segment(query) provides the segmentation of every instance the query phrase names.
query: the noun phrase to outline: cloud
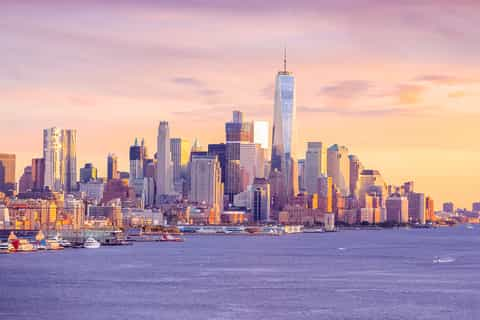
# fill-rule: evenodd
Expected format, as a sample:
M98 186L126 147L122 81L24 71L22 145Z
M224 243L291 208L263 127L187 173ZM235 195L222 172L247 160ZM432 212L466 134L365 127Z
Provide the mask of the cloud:
M330 113L347 116L372 117L377 116L400 115L406 115L411 114L415 111L409 108L401 107L377 108L349 108L327 107L319 107L299 106L296 110L301 113Z
M327 86L323 87L320 92L320 95L324 95L332 98L341 99L350 99L361 95L367 93L372 86L370 82L363 80L346 80L348 81L343 81Z
M220 95L222 92L221 90L217 90L209 88L207 84L204 82L200 80L193 77L175 77L170 80L175 84L184 86L189 87L195 89L195 92L199 95L207 97L212 97Z
M463 79L448 75L438 74L431 74L427 75L420 75L413 79L415 81L422 82L426 82L439 85L453 85L466 83L471 81L464 79Z
M204 87L204 83L201 81L195 78L191 77L174 77L176 78L172 78L172 82L173 82L176 84L195 87Z

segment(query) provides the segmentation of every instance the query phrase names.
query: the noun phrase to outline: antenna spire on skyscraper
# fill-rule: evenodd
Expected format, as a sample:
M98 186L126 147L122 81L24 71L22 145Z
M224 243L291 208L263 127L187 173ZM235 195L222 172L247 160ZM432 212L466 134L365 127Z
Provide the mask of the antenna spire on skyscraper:
M287 61L286 54L286 47L284 47L284 62L283 60L284 64L284 72L285 72L287 71L286 66Z

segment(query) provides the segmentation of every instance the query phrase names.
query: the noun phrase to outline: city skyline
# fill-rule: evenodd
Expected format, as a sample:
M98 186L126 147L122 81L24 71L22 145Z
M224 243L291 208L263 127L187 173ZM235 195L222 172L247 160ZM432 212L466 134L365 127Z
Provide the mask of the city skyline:
M328 146L336 143L346 146L361 159L365 167L379 170L387 182L396 184L413 179L418 188L433 196L437 204L451 200L459 207L469 207L477 198L480 151L476 143L479 115L475 108L478 103L478 46L474 40L473 2L464 1L455 9L462 13L463 22L448 13L448 2L428 2L418 7L396 4L383 5L376 1L369 1L372 16L390 20L387 30L398 36L389 38L387 32L376 29L375 37L367 37L367 31L374 29L375 22L366 21L363 9L355 5L350 16L341 13L334 4L301 1L296 12L305 16L304 22L295 24L286 16L284 25L278 30L273 29L273 19L284 14L257 4L251 9L238 5L240 12L231 22L226 22L228 4L203 8L203 15L218 14L218 23L223 22L238 43L221 33L206 43L193 38L203 33L202 41L213 26L202 24L203 18L193 5L160 5L145 1L131 13L132 2L125 1L116 9L126 20L126 26L138 25L140 30L169 25L181 35L188 35L189 31L178 27L186 18L193 18L201 28L185 39L186 47L169 35L163 42L150 31L137 38L131 33L121 34L119 18L106 14L111 7L98 1L88 2L100 14L71 13L72 4L59 5L54 1L46 1L41 8L29 2L21 5L5 1L4 30L0 32L8 40L0 46L6 54L6 72L0 75L0 87L5 105L0 114L5 123L1 134L15 138L2 141L1 152L17 154L16 180L31 160L42 156L41 130L51 127L77 129L77 168L91 161L99 170L100 176L106 176L106 157L109 152L118 154L120 170L128 171L128 147L135 136L144 137L148 147L154 150L158 120L168 120L172 129L170 136L193 140L197 135L202 145L223 142L223 127L232 110L242 110L248 120L268 120L272 126L274 72L282 69L281 53L286 42L289 54L289 68L294 72L297 83L297 122L301 124L296 155L304 155L307 141L322 141ZM264 22L265 30L247 39L250 32L237 29L251 13L255 9L258 16L250 16L249 20ZM84 22L106 15L112 18L106 22L106 29L94 36ZM429 12L433 15L440 12L445 19L414 19L415 28L400 25L406 16L422 17ZM55 20L66 31L58 32L44 17L53 14L64 15L65 19ZM130 76L118 81L116 67ZM105 63L117 49L123 52ZM23 17L29 17L27 25L17 22ZM91 76L100 65L99 78ZM31 41L33 36L40 36L41 43ZM51 54L48 48L55 48L57 54ZM264 39L273 39L267 44L262 44ZM210 120L201 123L206 114Z

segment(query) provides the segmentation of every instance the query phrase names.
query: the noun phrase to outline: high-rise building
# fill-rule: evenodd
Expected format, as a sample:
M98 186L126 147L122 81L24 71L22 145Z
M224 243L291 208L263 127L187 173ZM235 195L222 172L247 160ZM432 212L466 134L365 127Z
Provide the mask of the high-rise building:
M225 193L228 197L230 203L233 203L234 194L235 195L245 190L242 188L240 156L240 144L253 143L253 124L250 122L243 122L243 114L239 111L233 111L233 117L232 121L225 124L226 138L226 150L225 154L226 160L225 185Z
M455 207L453 202L445 202L447 203L443 203L443 211L449 213L454 213L455 211Z
M24 171L19 181L19 193L23 193L33 189L33 185L32 168L31 166L24 167Z
M44 183L45 173L45 162L43 158L35 158L33 159L32 160L32 168L33 188L36 190L43 190L45 185Z
M408 210L409 220L413 222L417 222L421 224L425 224L426 222L426 216L425 211L426 207L425 196L423 193L410 192L409 194L408 192Z
M77 189L77 166L76 143L77 143L76 130L72 129L65 129L61 131L62 151L62 155L61 164L62 168L61 170L65 177L63 190L67 192L73 191Z
M472 211L475 212L480 212L480 202L476 202L472 203Z
M223 185L221 181L221 170L220 163L216 156L193 156L190 168L191 184L190 196L189 199L194 202L204 204L212 208L215 212L216 219L214 219L216 223L220 223L220 216L223 209Z
M364 168L357 156L353 155L349 155L350 171L350 194L356 198L358 199L358 184L360 177L361 172L365 169Z
M427 196L425 201L426 203L426 209L425 213L426 219L427 221L432 222L436 220L435 213L434 200L432 197L428 196Z
M335 189L333 183L332 178L322 175L317 178L317 184L318 204L318 208L322 210L323 212L328 213L333 213L333 197Z
M143 180L143 175L144 171L143 168L145 156L145 149L144 140L142 139L140 146L136 137L134 143L131 147L130 145L129 154L130 167L129 174L129 181L132 186L136 180Z
M107 159L107 181L114 179L119 179L118 166L118 158L115 154L111 153L109 153Z
M251 143L244 143L240 145L240 166L242 174L243 181L241 181L242 191L246 190L246 187L252 184L255 178L264 178L264 154L259 144Z
M384 207L384 202L387 196L387 186L380 173L378 170L371 170L362 170L359 177L357 185L358 190L357 193L357 197L359 202L360 208L366 208L366 195L373 195L380 197L380 207Z
M170 139L170 134L169 125L167 121L161 121L159 124L157 140L157 204L161 203L164 196L173 194L173 181L171 171L171 162Z
M333 182L343 196L348 196L350 192L350 162L348 156L348 150L345 146L341 146L334 144L328 148L327 153L327 175L331 177Z
M305 183L305 159L300 159L297 161L298 165L298 181L299 191L302 192L306 190Z
M97 180L97 168L94 167L92 163L86 163L84 167L80 169L80 182L85 183L92 181Z
M226 144L224 143L221 143L217 144L209 144L208 147L208 155L211 156L217 156L218 159L220 163L222 172L222 183L225 183L226 165Z
M283 181L282 186L285 190L281 192L287 198L282 200L285 202L298 193L298 189L297 166L295 154L296 130L296 116L295 93L295 80L293 74L286 69L286 54L284 57L284 66L283 70L277 73L275 87L274 114L272 133L272 145L271 168L270 175L276 171L281 173Z
M7 194L11 194L15 192L16 186L15 172L16 168L16 158L15 154L6 154L2 153L4 154L0 154L0 191Z
M183 193L185 187L184 184L186 184L188 163L190 158L190 149L191 149L189 141L184 139L178 138L170 138L170 145L172 161L172 172L175 191L179 193Z
M398 194L393 194L387 198L386 203L386 220L390 222L399 223L408 223L408 215L409 207L407 198Z
M45 162L45 170L44 185L54 191L64 191L69 192L76 189L76 179L77 175L76 160L76 130L64 129L59 129L53 126L52 128L44 129L43 136L43 158Z
M318 176L327 174L327 163L326 148L322 142L308 142L307 147L305 158L305 174L304 179L305 185L305 189L308 193L312 194L317 192L318 186Z
M43 150L43 157L45 160L45 176L44 181L45 187L49 188L53 191L58 191L62 190L63 178L62 179L61 166L62 149L61 138L61 130L57 128L53 127L54 128L44 129Z
M251 204L252 211L253 221L257 223L261 223L266 222L271 220L270 211L270 186L268 182L265 178L256 178L253 183L252 188L253 195L252 200L252 206Z

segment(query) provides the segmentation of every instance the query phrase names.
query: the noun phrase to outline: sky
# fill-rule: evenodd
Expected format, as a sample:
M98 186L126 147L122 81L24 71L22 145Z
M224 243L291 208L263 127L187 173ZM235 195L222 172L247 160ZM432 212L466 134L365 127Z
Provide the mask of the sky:
M160 120L169 120L172 136L193 140L197 136L202 145L224 141L224 122L230 119L232 109L242 110L248 120L273 120L273 88L276 72L283 67L283 48L287 47L287 67L296 77L297 122L298 126L297 157L302 159L308 140L346 145L352 154L356 154L367 168L378 169L388 183L397 184L413 179L416 190L435 198L437 210L443 201L454 201L458 207L471 207L471 202L480 200L480 90L480 29L478 25L479 1L419 0L415 1L353 0L242 1L212 0L159 1L137 0L96 1L0 0L0 152L17 154L17 179L31 158L42 156L42 129L53 126L78 129L78 168L91 161L105 175L107 154L112 151L118 155L121 170L128 169L128 149L136 137L144 137L151 156L155 152L157 127Z

